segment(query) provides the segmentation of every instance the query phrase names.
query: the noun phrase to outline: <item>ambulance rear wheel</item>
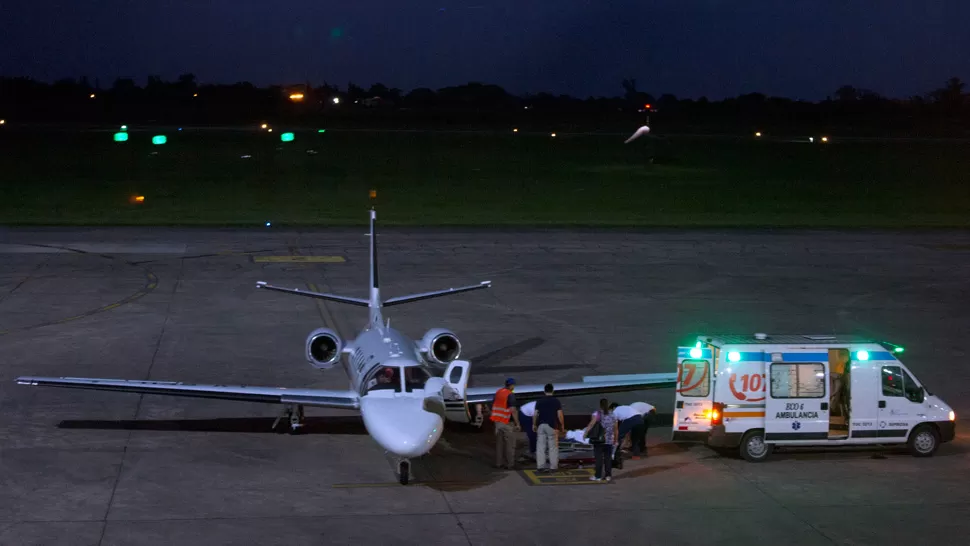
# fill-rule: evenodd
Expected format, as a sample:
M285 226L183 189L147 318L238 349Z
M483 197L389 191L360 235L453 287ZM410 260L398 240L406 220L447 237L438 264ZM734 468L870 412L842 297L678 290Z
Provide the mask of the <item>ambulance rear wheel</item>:
M746 460L750 462L761 462L767 459L772 451L772 446L766 443L764 439L764 431L760 430L755 430L747 432L740 443L740 455Z
M940 436L937 430L931 425L921 425L914 430L911 434L908 443L909 450L913 456L920 457L928 457L933 455L939 446L940 442Z

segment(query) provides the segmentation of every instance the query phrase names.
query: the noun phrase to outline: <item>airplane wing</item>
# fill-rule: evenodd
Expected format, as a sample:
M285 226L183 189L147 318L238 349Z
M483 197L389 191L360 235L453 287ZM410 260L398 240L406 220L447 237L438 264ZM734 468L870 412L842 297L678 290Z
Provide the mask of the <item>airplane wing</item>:
M654 389L673 388L676 384L676 373L658 373L654 374L619 375L611 376L590 376L584 377L582 382L564 383L553 383L555 390L555 396L560 397L580 396ZM544 384L516 385L514 392L517 402L523 403L541 398L544 392ZM466 389L467 403L492 403L498 386L492 387L471 387Z
M359 396L351 390L342 391L317 389L295 389L280 387L187 384L179 382L63 377L59 378L47 377L20 377L15 381L20 385L57 387L148 394L204 398L279 404L293 404L340 409L359 409Z

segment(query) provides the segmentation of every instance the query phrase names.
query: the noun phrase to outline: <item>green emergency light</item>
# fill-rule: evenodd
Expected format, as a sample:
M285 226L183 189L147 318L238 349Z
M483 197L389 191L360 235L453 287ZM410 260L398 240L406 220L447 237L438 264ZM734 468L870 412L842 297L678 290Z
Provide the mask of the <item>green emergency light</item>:
M123 142L128 140L128 134L125 132L118 132L113 135L113 140L116 142Z
M319 128L318 133L324 133L327 131L324 129L320 129Z
M288 132L286 133L282 133L280 136L280 140L283 142L288 142L293 141L295 137L293 133L292 132Z
M164 135L157 135L152 137L152 143L155 145L161 145L166 143L168 138Z

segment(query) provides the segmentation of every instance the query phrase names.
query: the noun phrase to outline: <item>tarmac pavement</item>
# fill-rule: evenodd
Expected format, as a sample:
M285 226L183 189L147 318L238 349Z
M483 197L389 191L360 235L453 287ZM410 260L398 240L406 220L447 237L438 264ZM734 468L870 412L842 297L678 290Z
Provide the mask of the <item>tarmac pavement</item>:
M754 544L964 544L970 527L970 438L958 418L970 414L970 378L966 340L970 324L970 232L700 231L517 231L379 229L382 296L386 297L492 280L492 289L387 309L392 325L418 338L432 326L454 329L473 364L474 385L497 385L510 374L520 383L571 381L586 375L675 371L676 347L703 333L854 333L872 335L905 346L904 361L927 386L957 410L958 438L929 459L872 450L778 452L765 464L751 464L704 448L671 445L669 427L651 428L649 458L628 462L609 485L573 479L572 485L535 485L527 473L494 470L491 434L450 427L432 454L414 462L414 485L398 486L392 465L352 412L307 409L307 432L293 437L268 430L279 409L270 405L19 386L13 380L20 375L100 377L344 389L342 370L316 371L303 360L305 335L323 323L350 337L367 320L364 310L256 289L256 281L365 297L367 290L367 228L345 230L0 229L0 544L445 544ZM666 414L673 410L670 389L616 395L619 403L646 400ZM591 412L597 397L564 400L568 414Z

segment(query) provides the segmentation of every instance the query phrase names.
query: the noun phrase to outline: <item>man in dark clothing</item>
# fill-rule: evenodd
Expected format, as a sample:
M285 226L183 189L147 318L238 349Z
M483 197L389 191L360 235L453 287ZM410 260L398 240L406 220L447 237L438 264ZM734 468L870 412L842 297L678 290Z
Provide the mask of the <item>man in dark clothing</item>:
M537 470L545 472L558 470L558 435L565 432L564 417L560 401L553 396L554 388L552 384L546 384L544 388L544 396L536 402L533 420L533 429L537 434L537 447L536 452Z

